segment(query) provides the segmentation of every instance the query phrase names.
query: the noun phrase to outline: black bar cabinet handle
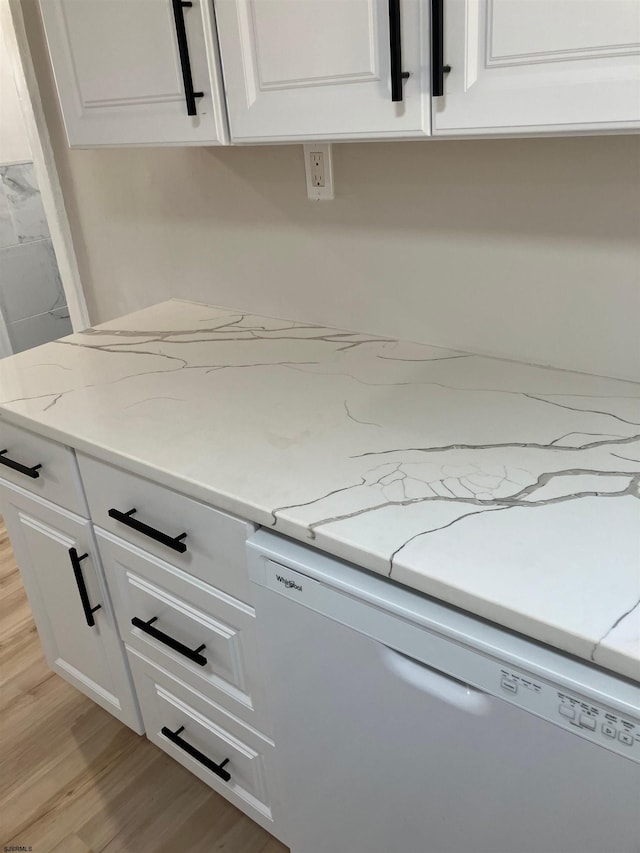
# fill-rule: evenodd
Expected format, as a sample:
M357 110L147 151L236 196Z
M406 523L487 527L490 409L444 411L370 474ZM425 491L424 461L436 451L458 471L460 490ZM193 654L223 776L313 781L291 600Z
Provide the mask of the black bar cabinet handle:
M204 96L203 92L194 90L184 15L184 7L190 8L194 4L189 0L173 0L173 8L178 46L188 115L193 116L197 115L196 99Z
M431 94L434 97L441 97L444 93L444 74L451 72L451 67L444 64L444 0L431 0L431 67L432 71Z
M100 604L92 607L90 603L81 567L81 561L87 558L89 554L78 555L76 548L72 547L68 551L85 617L88 627L95 627L95 620L92 614L101 608Z
M162 727L161 733L185 752L225 781L230 781L231 777L230 773L223 769L230 759L226 758L219 764L217 764L182 738L180 736L181 732L185 730L183 725L177 731L173 732L167 727Z
M0 464L4 465L7 467L33 479L37 479L40 475L38 470L42 468L42 464L37 464L33 466L26 466L7 457L8 449L0 450Z
M389 18L390 46L390 60L391 76L392 102L401 102L403 99L403 79L408 79L411 73L402 71L402 50L401 25L400 0L388 0Z
M207 658L200 654L205 647L203 643L197 648L193 650L179 641L156 628L152 627L153 623L156 622L158 617L154 617L146 622L137 617L131 619L131 624L150 636L166 645L201 666L207 665Z
M177 536L172 537L132 517L138 511L134 508L124 513L112 507L108 512L109 517L143 534L173 550L184 554L187 550L187 546L183 541L187 536L186 531Z

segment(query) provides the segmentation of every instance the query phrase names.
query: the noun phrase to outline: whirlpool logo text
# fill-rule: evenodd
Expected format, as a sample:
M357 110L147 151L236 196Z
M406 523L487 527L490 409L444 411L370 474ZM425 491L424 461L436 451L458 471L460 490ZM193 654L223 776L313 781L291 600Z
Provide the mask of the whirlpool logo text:
M298 591L302 591L302 586L294 581L280 575L276 575L276 580L281 583L287 588L292 588Z

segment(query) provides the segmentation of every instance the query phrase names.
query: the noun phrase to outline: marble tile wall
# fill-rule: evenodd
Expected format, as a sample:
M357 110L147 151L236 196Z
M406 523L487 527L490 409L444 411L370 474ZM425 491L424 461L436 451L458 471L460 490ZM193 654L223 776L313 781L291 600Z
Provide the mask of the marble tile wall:
M12 350L18 352L71 333L72 329L56 260L32 163L0 165L0 312L4 320Z

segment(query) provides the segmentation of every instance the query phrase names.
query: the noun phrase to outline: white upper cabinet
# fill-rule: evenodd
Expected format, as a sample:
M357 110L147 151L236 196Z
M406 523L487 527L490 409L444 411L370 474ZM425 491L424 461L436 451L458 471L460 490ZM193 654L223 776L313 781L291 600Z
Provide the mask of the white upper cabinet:
M444 77L444 96L433 98L433 126L435 135L454 134L552 132L577 133L640 128L640 0L444 0L444 52L442 64L452 67Z
M429 37L428 4L422 0L214 0L224 74L231 135L234 142L302 141L314 139L421 137L429 134Z
M226 123L211 0L184 2L169 0L39 0L68 138L70 146L193 144L226 143ZM197 96L189 99L190 87Z
M239 143L300 142L320 140L396 139L435 136L558 133L572 134L640 130L640 0L39 0L69 142L72 147L128 145L204 145L228 143L227 114L231 141Z

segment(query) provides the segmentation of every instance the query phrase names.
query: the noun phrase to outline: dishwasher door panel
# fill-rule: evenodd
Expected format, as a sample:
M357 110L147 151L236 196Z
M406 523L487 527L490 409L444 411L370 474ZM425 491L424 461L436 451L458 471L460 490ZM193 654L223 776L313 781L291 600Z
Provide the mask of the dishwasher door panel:
M288 823L286 836L293 853L605 853L638 853L640 849L640 766L493 696L476 691L263 587L257 587L256 611L264 643L262 651L266 677L271 686L276 753Z

